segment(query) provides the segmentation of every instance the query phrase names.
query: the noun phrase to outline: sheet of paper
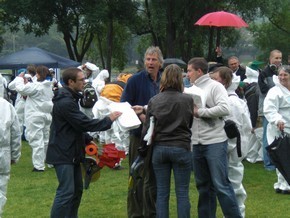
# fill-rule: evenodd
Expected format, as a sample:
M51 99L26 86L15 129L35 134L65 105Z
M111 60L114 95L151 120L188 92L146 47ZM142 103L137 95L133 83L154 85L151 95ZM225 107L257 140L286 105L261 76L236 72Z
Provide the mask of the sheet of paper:
M184 88L184 93L186 93L192 95L194 100L194 104L195 104L200 108L205 107L205 98L204 91L198 87L194 85L192 85L192 86L188 88Z

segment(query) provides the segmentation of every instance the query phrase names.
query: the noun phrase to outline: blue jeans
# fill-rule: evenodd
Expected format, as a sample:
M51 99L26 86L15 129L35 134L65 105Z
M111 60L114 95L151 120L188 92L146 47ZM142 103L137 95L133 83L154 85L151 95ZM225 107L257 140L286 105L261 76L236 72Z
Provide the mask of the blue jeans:
M177 210L179 218L185 218L190 217L190 209L189 190L190 178L191 174L192 162L191 152L183 148L168 146L154 145L153 152L152 160L154 172L155 172L157 187L156 213L158 218L169 218L169 204L171 171L173 170L175 183L175 190L177 202Z
M217 196L224 215L226 217L236 218L237 217L242 217L241 215L233 188L228 178L228 169L227 146L227 141L224 142L206 145L196 144L198 145L193 145L193 164L196 186L199 193L198 206L198 217L203 218L212 218L216 217L216 196Z
M270 170L275 170L275 166L272 163L270 159L267 151L266 148L268 146L267 135L267 127L268 123L267 119L263 116L263 157L264 165L265 169Z
M65 164L58 165L54 165L59 184L56 193L53 205L51 211L51 218L74 218L78 217L78 210L81 200L83 189L83 185L81 169L81 165Z

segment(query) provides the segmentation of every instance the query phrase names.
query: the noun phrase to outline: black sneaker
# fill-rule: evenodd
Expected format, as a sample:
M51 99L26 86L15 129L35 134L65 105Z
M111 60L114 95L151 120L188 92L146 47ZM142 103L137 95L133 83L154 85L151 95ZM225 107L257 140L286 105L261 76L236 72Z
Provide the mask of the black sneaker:
M33 168L32 172L44 172L44 170L40 170L35 168Z
M282 192L280 193L287 195L289 195L290 194L290 190L282 190Z

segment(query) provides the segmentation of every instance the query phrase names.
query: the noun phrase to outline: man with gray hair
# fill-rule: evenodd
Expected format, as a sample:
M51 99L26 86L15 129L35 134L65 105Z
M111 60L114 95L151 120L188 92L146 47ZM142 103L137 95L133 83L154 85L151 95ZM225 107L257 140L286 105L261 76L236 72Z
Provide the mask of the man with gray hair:
M232 70L235 75L240 77L240 82L238 87L235 91L239 98L243 99L244 97L244 88L245 84L244 84L243 80L246 79L246 69L240 65L240 61L239 61L238 57L234 56L231 56L228 60L228 67Z
M128 81L125 87L121 98L121 102L127 102L133 106L138 105L142 106L147 105L151 97L152 97L159 93L159 85L161 77L161 68L163 64L163 56L161 50L157 47L151 46L146 51L144 57L144 63L145 69L133 75ZM127 205L128 213L128 217L156 217L156 210L155 206L156 202L156 184L155 177L151 160L151 149L150 147L148 153L145 159L143 181L141 181L141 187L143 184L143 189L141 190L136 187L129 188L128 193ZM137 150L140 145L141 137L141 133L142 125L137 129L135 129L130 132L129 156L129 166L131 166L138 155L138 151ZM144 123L145 119L145 114L141 113L138 118Z

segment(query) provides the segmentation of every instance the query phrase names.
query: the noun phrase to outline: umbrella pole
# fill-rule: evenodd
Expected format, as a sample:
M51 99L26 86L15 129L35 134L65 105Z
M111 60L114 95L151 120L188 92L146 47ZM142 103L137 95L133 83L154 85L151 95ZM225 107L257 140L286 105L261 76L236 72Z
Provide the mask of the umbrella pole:
M221 31L221 27L217 27L217 34L216 43L216 47L219 47L220 45L220 39Z
M211 26L210 25L209 31L209 35L208 46L209 44L208 51L208 58L206 59L211 60L212 60L212 52L213 48L212 50L213 44L213 38L214 28Z

